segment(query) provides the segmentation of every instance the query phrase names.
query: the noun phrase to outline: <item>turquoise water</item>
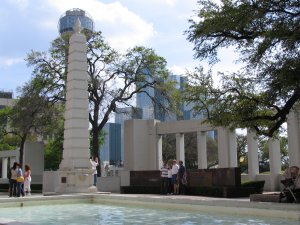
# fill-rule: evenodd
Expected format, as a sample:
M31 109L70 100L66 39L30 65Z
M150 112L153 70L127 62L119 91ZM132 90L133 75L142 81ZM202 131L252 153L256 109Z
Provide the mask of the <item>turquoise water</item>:
M54 205L30 206L15 208L0 208L0 218L12 219L24 222L42 225L95 225L123 225L146 224L175 224L190 225L194 224L209 225L292 225L299 224L299 221L285 220L265 218L260 218L240 217L208 214L204 213L191 213L167 210L157 210L146 208L122 207L116 206L83 203L79 204L68 204Z

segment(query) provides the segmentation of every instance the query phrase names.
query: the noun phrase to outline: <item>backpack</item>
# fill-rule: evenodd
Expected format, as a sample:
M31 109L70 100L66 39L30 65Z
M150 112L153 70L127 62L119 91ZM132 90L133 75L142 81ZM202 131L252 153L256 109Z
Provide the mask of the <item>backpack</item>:
M7 178L10 179L11 179L12 175L11 170L11 168L10 168L7 173Z

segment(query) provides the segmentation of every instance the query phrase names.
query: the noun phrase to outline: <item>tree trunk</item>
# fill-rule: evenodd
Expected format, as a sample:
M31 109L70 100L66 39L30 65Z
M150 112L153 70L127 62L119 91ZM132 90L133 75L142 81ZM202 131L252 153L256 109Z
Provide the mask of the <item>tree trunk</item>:
M94 127L93 125L92 130L92 135L93 133L92 142L92 155L94 159L98 159L98 161L99 165L96 167L97 171L97 176L100 177L101 175L101 160L99 156L99 133L100 133L98 129L98 127Z
M92 130L92 155L96 160L96 156L98 159L99 161L99 132L96 126L96 128L93 127Z
M24 135L21 139L20 147L19 151L20 151L19 159L19 163L22 167L23 165L24 151L25 142L27 137L27 135Z

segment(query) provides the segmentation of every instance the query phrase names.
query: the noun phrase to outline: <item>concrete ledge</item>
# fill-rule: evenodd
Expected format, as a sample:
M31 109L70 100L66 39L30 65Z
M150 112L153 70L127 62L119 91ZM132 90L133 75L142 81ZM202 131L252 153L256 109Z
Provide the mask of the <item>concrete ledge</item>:
M272 193L268 194L254 194L250 195L250 201L257 202L274 202L279 203L280 198L280 194L278 193Z
M250 202L249 198L227 199L196 196L170 195L142 195L132 194L128 195L120 194L111 194L100 192L96 193L87 193L45 196L33 196L22 198L12 198L4 197L0 198L0 207L24 207L34 205L70 204L71 203L83 203L114 204L123 206L127 206L131 205L135 207L147 207L155 209L168 209L192 212L201 212L218 213L257 217L256 216L286 219L291 219L296 221L300 221L300 204L275 203L273 202Z
M161 208L166 209L194 212L220 213L225 214L232 214L246 216L251 216L255 217L259 216L264 217L282 218L300 221L300 204L271 203L269 202L250 202L249 199L231 199L215 198L195 196L177 196L169 195L165 196L157 195L131 195L114 194L110 195L94 196L93 203L106 204L113 204L126 206L131 205L137 207L147 207L157 209Z
M30 223L28 223L21 222L14 220L6 219L4 218L0 218L0 225L34 225Z

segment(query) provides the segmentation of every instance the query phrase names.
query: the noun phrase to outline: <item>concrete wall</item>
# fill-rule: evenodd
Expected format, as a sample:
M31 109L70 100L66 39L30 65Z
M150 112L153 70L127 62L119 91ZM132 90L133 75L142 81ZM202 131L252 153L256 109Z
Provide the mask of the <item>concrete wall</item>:
M151 170L156 169L157 165L155 161L157 147L156 149L153 136L154 131L150 129L155 129L155 124L159 121L153 120L129 120L125 121L124 134L125 145L124 152L124 170ZM148 137L152 134L152 138Z
M31 167L31 171L32 183L37 184L41 184L43 181L44 162L44 143L42 142L27 142L25 143L24 154L24 163L23 167L27 164Z
M59 184L59 175L57 171L44 171L43 174L43 194L51 193L55 193L55 191Z
M23 169L23 173L24 171L24 167L27 163L31 168L31 170L32 182L34 184L42 184L43 180L44 162L44 146L43 142L26 142L24 148ZM4 159L5 158L10 158L10 163L9 167L11 167L12 166L14 162L19 162L19 150L12 150L10 151L0 151L0 160ZM0 178L0 183L6 183L9 181L6 177L6 175L0 174L1 180ZM3 162L6 161L6 162L9 160L3 160Z
M97 183L97 189L102 192L107 192L120 193L121 179L119 176L112 176L108 177L102 177L98 178Z

